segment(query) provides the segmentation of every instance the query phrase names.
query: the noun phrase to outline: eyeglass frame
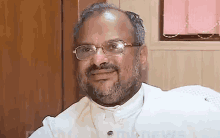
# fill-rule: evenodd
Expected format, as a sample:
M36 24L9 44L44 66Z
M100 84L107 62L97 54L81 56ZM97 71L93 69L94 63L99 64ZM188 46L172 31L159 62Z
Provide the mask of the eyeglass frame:
M95 51L96 49L95 54L97 52L97 48L102 48L103 51L106 56L106 52L103 45L99 47L98 47L93 44L84 44L86 45L81 45L77 46L73 52L76 56L77 59L80 60L86 60L90 57L88 57L84 59L79 59L76 52L77 48L79 48L79 47L88 45L95 46ZM124 45L123 52L119 53L120 54L115 54L117 55L122 54L124 52L124 48L127 47L133 47L137 46L141 47L138 45L134 45L131 43L124 42L123 40L119 40L115 42L117 42L121 41L122 43L123 41L123 47ZM113 54L112 56L114 56Z

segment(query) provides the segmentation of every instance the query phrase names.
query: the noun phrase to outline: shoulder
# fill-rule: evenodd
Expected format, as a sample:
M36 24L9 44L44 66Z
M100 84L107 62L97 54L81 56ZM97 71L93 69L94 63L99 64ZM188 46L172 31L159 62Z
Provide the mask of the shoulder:
M150 114L153 116L157 116L159 115L172 117L177 116L182 117L187 116L189 120L190 119L194 119L193 117L197 116L198 115L205 115L199 117L212 116L216 116L216 114L220 115L220 107L219 109L220 101L220 94L212 89L197 85L193 85L191 86L186 86L177 88L167 91L162 91L162 90L152 86L147 86L143 87L149 89L144 89L145 92L144 92L146 96L142 112L145 117L146 114ZM146 91L150 89L150 92ZM200 118L198 117L197 117L198 120Z
M144 99L146 99L140 115L138 121L139 126L144 126L148 127L153 130L159 130L158 125L154 124L160 124L161 130L171 129L175 130L178 126L182 130L182 128L187 129L187 126L191 126L195 128L199 131L205 128L218 128L219 131L218 125L220 122L220 110L217 105L212 102L205 99L208 94L212 93L219 98L219 93L209 88L197 85L193 86L186 86L177 88L167 91L158 90L157 88L152 88L148 86L152 90L156 89L156 94L147 94L148 97ZM209 100L210 99L213 95L209 96ZM146 90L144 94L148 93Z
M142 83L142 88L146 96L147 93L147 95L151 95L152 97L152 95L157 96L161 94L162 93L164 92L158 87L149 85L145 83Z
M190 86L185 86L173 89L169 91L166 91L170 94L176 93L174 94L178 95L182 95L182 97L190 97L191 101L195 103L197 100L198 102L200 101L206 105L208 104L217 108L220 110L220 93L214 90L207 87L206 87L199 85L188 85Z
M175 88L171 90L167 91L164 91L159 88L143 83L142 85L144 89L145 94L149 95L147 100L155 100L157 99L161 101L160 103L163 101L167 103L165 104L173 104L174 102L183 106L192 105L189 107L197 106L201 107L203 105L220 109L220 93L215 91L214 90L203 86L197 85L192 85Z
M79 101L77 103L73 104L57 116L56 115L56 119L60 119L64 120L68 118L72 118L77 119L89 106L89 98L85 96L86 97L84 97Z
M57 136L58 135L64 135L72 133L71 130L75 128L77 123L78 118L79 118L88 112L89 108L89 101L88 97L83 97L80 101L72 105L61 113L58 116L54 117L47 116L43 121L43 127L48 127L53 135Z

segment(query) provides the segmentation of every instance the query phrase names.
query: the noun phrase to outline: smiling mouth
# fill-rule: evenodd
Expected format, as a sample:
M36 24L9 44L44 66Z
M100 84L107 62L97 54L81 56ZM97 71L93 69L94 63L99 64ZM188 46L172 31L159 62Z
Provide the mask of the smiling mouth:
M91 71L91 75L96 75L103 74L107 74L117 71L113 69L102 69L100 70L95 70Z
M97 70L91 71L91 73L90 78L95 81L105 81L110 79L116 75L117 74L116 70L112 69L100 69L102 70Z

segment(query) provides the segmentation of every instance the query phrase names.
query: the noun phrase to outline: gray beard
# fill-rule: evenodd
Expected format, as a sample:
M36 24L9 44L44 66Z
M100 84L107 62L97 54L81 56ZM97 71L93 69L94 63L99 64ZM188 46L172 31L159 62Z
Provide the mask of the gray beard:
M103 95L103 92L97 88L90 84L85 80L82 79L81 74L79 74L78 73L77 78L80 88L80 90L87 94L89 97L90 98L97 103L104 106L110 106L121 105L135 95L136 93L139 89L141 85L140 78L140 67L139 62L137 59L135 65L133 69L132 77L125 81L120 80L121 77L119 75L119 81L115 83L112 87L108 89L108 95ZM109 103L106 99L107 99L114 102Z

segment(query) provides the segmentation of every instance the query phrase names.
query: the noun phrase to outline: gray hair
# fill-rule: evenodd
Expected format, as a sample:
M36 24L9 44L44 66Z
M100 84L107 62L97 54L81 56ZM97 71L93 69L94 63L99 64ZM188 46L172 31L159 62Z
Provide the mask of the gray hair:
M76 25L75 24L74 31L74 44L76 44L76 41L79 36L78 36L79 34L78 33L84 22L87 19L96 12L97 12L101 13L107 11L105 10L113 9L119 11L120 11L126 14L132 24L134 28L134 38L135 42L132 44L138 46L143 46L141 45L145 44L145 30L143 25L143 21L139 16L138 14L128 11L124 11L111 4L105 3L96 3L87 8L83 11L80 17L80 19Z

